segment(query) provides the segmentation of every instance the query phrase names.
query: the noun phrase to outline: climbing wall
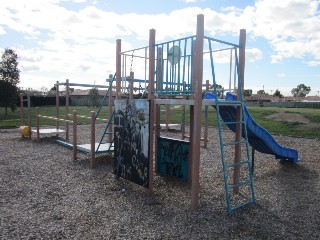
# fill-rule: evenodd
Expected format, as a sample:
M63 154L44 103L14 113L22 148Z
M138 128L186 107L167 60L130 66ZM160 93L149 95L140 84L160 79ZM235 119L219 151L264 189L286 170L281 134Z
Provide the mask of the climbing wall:
M149 187L149 156L149 101L140 99L138 100L120 99L122 100L115 100L114 129L114 173L118 176L138 184L147 188Z

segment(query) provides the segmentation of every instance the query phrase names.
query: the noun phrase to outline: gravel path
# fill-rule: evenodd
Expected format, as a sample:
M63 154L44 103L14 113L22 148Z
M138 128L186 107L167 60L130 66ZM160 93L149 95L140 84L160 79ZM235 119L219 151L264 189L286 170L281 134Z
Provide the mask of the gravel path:
M237 211L230 215L225 210L225 197L220 159L219 159L217 139L209 140L208 149L201 149L201 197L200 208L194 212L190 212L190 184L174 179L154 176L154 191L151 195L143 188L121 179L117 181L111 172L113 167L112 157L99 157L96 169L90 169L87 156L83 155L76 161L72 161L72 151L55 144L49 138L38 142L21 139L17 129L0 129L0 239L320 239L320 182L319 139L307 139L276 136L276 140L283 145L298 149L302 162L297 165L288 164L282 165L272 156L256 153L256 161L254 177L255 181L256 203ZM82 125L82 141L85 141L88 127ZM210 128L209 136L217 136L214 129ZM179 134L169 133L178 138Z

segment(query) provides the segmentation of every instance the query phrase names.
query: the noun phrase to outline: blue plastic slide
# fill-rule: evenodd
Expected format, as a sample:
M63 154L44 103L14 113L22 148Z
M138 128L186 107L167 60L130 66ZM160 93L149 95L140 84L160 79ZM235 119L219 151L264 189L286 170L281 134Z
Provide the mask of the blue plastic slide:
M278 143L275 140L269 132L261 126L256 123L251 116L246 106L244 105L244 117L246 125L249 144L256 150L263 153L274 155L276 159L284 159L296 163L300 161L297 150L295 149L282 146ZM236 122L236 106L227 106L219 105L219 111L220 115L224 122ZM218 100L221 101L236 101L236 96L232 95L231 93L227 93L225 100ZM215 95L211 93L206 93L204 99L215 99ZM230 129L235 132L235 124L226 124ZM243 136L244 138L244 131Z

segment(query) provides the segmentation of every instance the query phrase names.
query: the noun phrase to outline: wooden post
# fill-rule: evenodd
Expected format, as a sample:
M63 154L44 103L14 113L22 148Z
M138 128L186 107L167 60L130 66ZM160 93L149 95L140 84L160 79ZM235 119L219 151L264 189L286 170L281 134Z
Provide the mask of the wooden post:
M28 138L30 141L31 137L31 133L32 135L31 128L32 127L31 120L31 105L30 94L28 91L27 95L28 109Z
M24 104L23 97L23 93L20 93L20 126L23 126L24 124Z
M205 112L204 127L204 148L207 148L208 140L208 107L206 104L205 108ZM209 80L206 80L206 92L210 91L209 90Z
M108 130L109 133L112 132L113 128L112 118L111 120L113 113L113 96L112 98L113 92L113 88L111 80L109 83L109 100L108 98L109 102L109 123L110 121L109 125ZM108 134L108 141L110 144L112 140L112 136L111 134ZM111 78L114 76L110 75L109 74L109 78Z
M56 84L56 117L58 120L59 116L59 81L57 81ZM56 128L58 131L59 127L59 122L60 121L56 120ZM59 135L60 134L55 135L58 137Z
M155 150L156 148L155 155L155 160L156 172L158 171L157 167L158 155L157 146L158 138L160 135L160 106L162 105L156 104L155 107ZM163 61L163 52L162 48L158 48L157 51L157 69L156 74L157 72L156 78L157 76L156 87L158 91L160 91L161 85L160 83L162 79L162 71L163 65L162 67Z
M193 137L194 133L194 127L193 129L194 123L194 105L190 105L190 111L189 120L190 124L189 131L189 165L188 163L189 171L189 182L192 182L193 178L193 157L194 141ZM195 80L194 72L195 72L193 69L192 73L191 80L192 91L195 92L194 85L195 87L194 78ZM192 49L195 49L195 40L193 40L192 43ZM191 94L190 99L190 100L194 100L195 96ZM195 53L193 50L192 55L192 59L194 59ZM195 68L195 62L193 62L192 67L194 70Z
M194 78L193 80L195 93L194 96L194 107L193 126L190 126L194 128L192 139L193 137L192 156L192 174L191 197L191 209L193 210L197 209L199 205L200 185L199 177L200 163L200 152L201 130L201 118L202 96L202 89L203 67L203 50L204 28L204 15L200 13L197 17L197 29L195 46L194 51Z
M153 188L153 163L154 131L155 118L154 107L155 109L154 102L154 97L153 93L154 89L154 82L155 60L155 29L151 29L149 32L149 79L148 92L148 96L150 107L150 112L149 117L150 115L149 123L150 127L149 132L149 191L152 192Z
M95 153L95 111L91 111L91 143L90 160L90 166L91 168L95 168L96 164Z
M167 104L165 106L166 112L166 116L165 114L166 118L165 132L167 133L169 129L170 117L170 106L171 105ZM166 98L169 99L168 95Z
M69 85L69 81L70 80L66 79L66 95L65 93L66 99L66 112L65 114L66 120L70 120L69 119L69 88L70 90ZM66 141L69 141L69 125L68 121L66 121L65 124L66 137Z
M36 140L38 143L40 140L39 125L39 107L36 107L36 129L37 133Z
M129 95L129 99L133 99L133 92L134 78L134 73L132 70L130 73L130 88Z
M121 92L121 39L117 39L116 42L116 99L119 99Z
M245 59L246 36L246 30L241 28L240 32L239 45L239 68L240 78L238 83L237 100L242 102L243 96L244 79ZM236 143L235 148L234 163L240 162L241 160L241 145ZM240 169L239 165L236 165L234 168L233 180L233 184L235 184L239 183ZM239 142L241 141L242 133L242 124L236 124L236 129L235 142ZM242 107L238 105L236 115L236 121L239 122L242 120ZM239 192L239 187L232 189L235 194Z
M73 110L73 159L76 160L77 158L77 115L76 110Z
M184 140L185 138L185 132L186 116L186 106L184 105L182 105L182 114L181 129L181 139ZM183 82L183 92L185 92L186 88L186 82ZM186 99L185 96L184 99Z

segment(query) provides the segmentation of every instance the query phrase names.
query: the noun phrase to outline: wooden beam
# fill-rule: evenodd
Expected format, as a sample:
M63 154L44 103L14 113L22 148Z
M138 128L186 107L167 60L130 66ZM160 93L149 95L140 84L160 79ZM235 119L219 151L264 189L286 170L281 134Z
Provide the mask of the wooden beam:
M202 89L203 67L203 50L204 28L204 15L200 13L197 17L197 29L194 52L194 71L193 88L195 92L194 97L195 104L194 105L194 113L193 120L194 120L192 128L194 129L192 138L193 143L192 150L192 173L191 196L191 209L193 210L197 209L199 205L200 191L199 170L200 172L200 150L201 128L201 118L202 96Z

